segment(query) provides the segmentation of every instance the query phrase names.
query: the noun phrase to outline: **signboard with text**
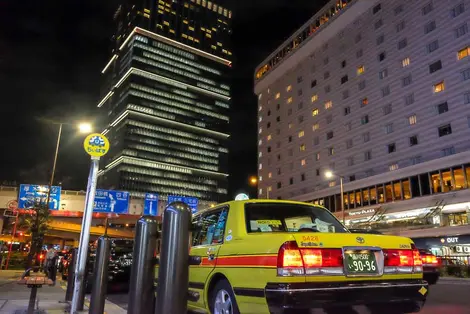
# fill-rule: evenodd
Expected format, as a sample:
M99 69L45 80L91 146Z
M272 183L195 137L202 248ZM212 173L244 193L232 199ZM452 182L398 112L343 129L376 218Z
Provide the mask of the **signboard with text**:
M44 204L47 200L49 189L47 185L42 185L22 184L20 186L18 200L18 208L23 209L29 209L33 208L42 202ZM61 187L59 186L52 186L51 188L49 200L49 210L58 210L60 205Z
M198 198L193 197L177 196L170 195L169 197L168 195L168 205L174 202L182 202L186 204L190 207L193 214L197 212L198 202Z
M145 194L144 203L144 215L158 216L158 195L153 193L147 193Z
M108 190L101 190L97 189L95 195L93 211L96 212L110 213L123 214L128 214L129 202L130 196L129 192L122 191Z

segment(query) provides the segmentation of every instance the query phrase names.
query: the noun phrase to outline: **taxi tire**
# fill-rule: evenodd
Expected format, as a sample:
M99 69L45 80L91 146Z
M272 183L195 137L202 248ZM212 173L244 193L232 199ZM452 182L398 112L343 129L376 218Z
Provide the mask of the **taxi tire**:
M210 293L210 300L209 305L210 313L213 314L214 312L214 306L216 297L219 291L224 290L229 294L232 304L232 310L233 310L232 314L240 314L239 308L234 294L233 289L230 284L226 279L222 279L217 282L213 288Z

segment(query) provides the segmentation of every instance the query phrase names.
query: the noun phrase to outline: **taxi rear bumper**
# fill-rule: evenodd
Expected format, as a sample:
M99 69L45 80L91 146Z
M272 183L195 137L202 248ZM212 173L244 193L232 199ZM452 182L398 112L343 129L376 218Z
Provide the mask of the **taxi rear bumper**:
M405 312L418 312L423 307L429 290L428 283L422 280L413 280L403 281L387 282L373 281L363 282L319 283L298 283L290 284L268 283L265 289L265 295L270 312L278 314L297 309L306 309L321 308L325 309L334 308L345 306L364 305L369 306L382 305L402 307L406 307Z

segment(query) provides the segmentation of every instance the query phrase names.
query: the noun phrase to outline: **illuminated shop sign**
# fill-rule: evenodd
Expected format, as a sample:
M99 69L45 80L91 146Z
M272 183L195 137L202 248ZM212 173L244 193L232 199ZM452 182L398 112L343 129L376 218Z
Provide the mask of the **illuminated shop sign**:
M459 237L444 237L446 238L441 238L441 243L446 244L454 244L459 243Z
M361 210L349 212L348 213L349 216L356 216L361 215L374 214L376 211L376 209L363 209L365 210Z

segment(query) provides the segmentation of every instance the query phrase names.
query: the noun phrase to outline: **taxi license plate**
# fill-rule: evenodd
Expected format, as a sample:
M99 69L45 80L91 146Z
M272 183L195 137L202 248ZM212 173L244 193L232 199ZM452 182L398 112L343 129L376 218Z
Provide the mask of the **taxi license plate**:
M345 267L347 272L351 275L357 275L378 274L378 269L377 264L374 252L368 251L347 251L343 254L345 254Z

